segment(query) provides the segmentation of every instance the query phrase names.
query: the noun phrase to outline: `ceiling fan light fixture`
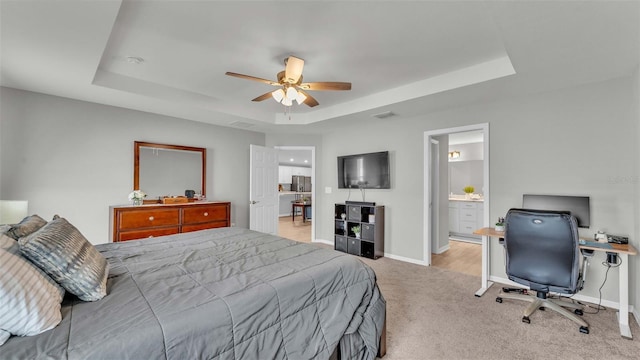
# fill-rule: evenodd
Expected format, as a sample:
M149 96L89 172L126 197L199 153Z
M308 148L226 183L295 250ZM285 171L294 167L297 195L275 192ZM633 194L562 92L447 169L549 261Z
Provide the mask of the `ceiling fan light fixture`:
M293 100L297 98L298 94L298 93L294 87L288 87L286 91L286 98Z
M296 100L300 106L304 101L305 101L307 97L306 95L299 91L297 94Z
M283 89L279 89L272 92L272 96L276 101L280 103L283 99L285 96Z
M286 97L282 99L282 104L286 106L292 106L293 102L293 100L287 97Z

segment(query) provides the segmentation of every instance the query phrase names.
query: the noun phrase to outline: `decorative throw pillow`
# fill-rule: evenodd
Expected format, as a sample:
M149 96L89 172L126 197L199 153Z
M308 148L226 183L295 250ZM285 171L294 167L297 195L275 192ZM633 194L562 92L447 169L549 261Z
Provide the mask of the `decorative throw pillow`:
M9 236L17 240L21 237L26 236L36 231L45 225L48 222L37 215L32 215L24 218L21 222L13 226L5 233Z
M60 294L60 297L63 298L65 290L53 280L44 271L24 257L21 253L18 242L12 238L8 236L3 233L0 233L0 249L3 249L11 254L16 255L24 259L24 260L30 266L40 273L51 285L55 287Z
M86 301L96 301L106 296L106 282L108 274L108 265L106 260L97 250L79 231L65 219L57 217L34 233L19 239L20 250L25 257L42 269L69 292Z
M16 240L10 237L3 233L0 233L0 249L3 249L14 254L15 256L15 254L19 255L20 253L18 243Z
M35 335L55 327L62 319L60 311L61 307L62 295L55 286L48 282L46 278L40 273L22 257L0 249L0 345L4 344L10 334L25 336Z

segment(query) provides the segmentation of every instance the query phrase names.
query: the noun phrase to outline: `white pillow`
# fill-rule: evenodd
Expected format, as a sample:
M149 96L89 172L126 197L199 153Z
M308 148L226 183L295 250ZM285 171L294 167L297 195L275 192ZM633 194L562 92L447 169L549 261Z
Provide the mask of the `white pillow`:
M14 335L23 336L37 335L58 325L62 319L61 310L62 293L22 257L0 248L0 346L7 340L7 332Z

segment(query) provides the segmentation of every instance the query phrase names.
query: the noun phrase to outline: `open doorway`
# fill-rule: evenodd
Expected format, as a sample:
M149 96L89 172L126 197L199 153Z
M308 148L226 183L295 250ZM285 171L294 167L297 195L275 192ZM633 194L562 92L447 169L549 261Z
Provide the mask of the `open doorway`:
M434 260L441 261L441 255L448 252L450 256L457 251L450 251L455 247L459 254L445 260L452 262L461 262L459 256L468 256L468 248L475 249L479 246L481 261L480 269L481 281L481 289L475 294L480 297L489 286L488 239L473 236L473 231L489 224L489 137L488 124L480 124L425 132L424 144L425 154L424 215L424 260L429 265L434 265ZM466 157L462 157L464 151L453 149L455 147L463 148L459 139L471 134L482 139L480 144L470 146L466 151ZM456 158L461 163L467 159L471 163L449 167L449 157ZM477 177L470 173L479 166L482 172L481 181L473 183ZM478 160L471 149L480 146L482 160ZM473 195L465 194L463 188L473 186ZM457 179L448 179L451 173ZM483 205L478 207L479 202ZM450 148L450 138L452 143Z
M279 146L278 150L279 162L279 191L278 236L302 242L312 242L315 234L314 218L315 210L313 206L313 201L315 197L315 173L314 168L315 148L307 146Z
M449 235L446 247L442 249L432 249L432 266L476 276L481 276L482 264L482 237L472 233L477 229L483 227L484 207L484 145L484 136L482 130L462 132L440 135L448 137L447 165L448 213Z

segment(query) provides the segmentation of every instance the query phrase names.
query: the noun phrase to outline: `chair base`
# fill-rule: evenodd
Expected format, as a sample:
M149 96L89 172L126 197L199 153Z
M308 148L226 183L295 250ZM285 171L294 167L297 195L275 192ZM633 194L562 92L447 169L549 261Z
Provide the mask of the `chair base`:
M516 291L505 289L506 290L501 290L496 299L496 301L501 303L503 299L523 300L532 303L524 310L522 322L530 323L529 316L538 309L544 310L546 308L553 310L580 325L580 332L589 334L588 323L575 314L582 315L583 306L569 302L564 301L557 299L541 298ZM566 309L574 309L573 313Z

